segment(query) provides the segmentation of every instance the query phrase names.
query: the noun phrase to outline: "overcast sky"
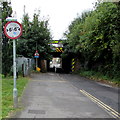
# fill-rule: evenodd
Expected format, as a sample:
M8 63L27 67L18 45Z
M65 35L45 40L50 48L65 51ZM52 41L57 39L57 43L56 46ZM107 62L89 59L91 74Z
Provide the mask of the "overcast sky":
M12 4L13 11L16 11L17 15L17 18L20 23L22 20L23 15L24 5L26 6L26 13L28 13L32 21L33 13L34 13L36 9L40 9L41 13L41 17L42 19L44 15L46 17L44 18L49 18L49 24L54 41L55 40L61 39L63 37L63 33L67 30L68 27L72 20L73 21L77 16L78 13L80 15L83 11L90 10L92 9L94 5L92 4L96 1L94 0L11 0Z

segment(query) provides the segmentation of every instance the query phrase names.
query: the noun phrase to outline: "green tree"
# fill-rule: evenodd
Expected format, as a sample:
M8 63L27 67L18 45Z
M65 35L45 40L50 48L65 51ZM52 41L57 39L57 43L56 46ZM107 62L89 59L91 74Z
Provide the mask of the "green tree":
M66 33L65 32L67 40L66 41L65 52L71 50L72 53L75 54L79 54L80 56L81 63L83 64L83 67L89 69L89 70L92 69L103 72L106 74L111 75L111 77L119 76L120 70L120 40L119 42L120 33L119 28L120 30L120 16L119 18L120 12L120 3L114 4L116 3L111 3L107 2L109 3L100 3L96 4L95 8L96 9L92 11L84 14L78 18L75 19L69 27L69 31Z
M40 13L38 12L39 13L34 13L32 22L30 22L28 14L25 14L23 17L22 25L23 27L23 34L19 41L17 43L17 53L26 57L30 57L30 58L34 57L34 54L37 49L40 54L40 58L43 59L47 59L51 56L48 53L49 49L50 49L48 45L49 42L51 38L51 34L49 29L48 26L48 20L39 20L40 18ZM22 46L22 50L20 49Z
M88 56L87 54L88 52L86 49L86 47L85 36L83 36L85 32L83 28L86 17L87 17L92 13L88 11L83 13L82 14L82 15L77 18L73 21L69 27L68 33L67 31L65 34L65 35L67 39L66 41L65 41L67 45L66 44L64 48L65 48L63 55L64 57L64 54L68 55L72 55L73 57L78 56L76 57L81 57L81 61L83 61L83 64L86 60L83 59L87 59ZM87 57L85 57L86 55Z
M12 12L12 8L8 2L2 2L2 73L6 76L10 71L12 64L12 51L11 47L12 49L11 42L6 36L5 37L3 30L4 32L4 26L6 23L6 19L7 17L11 17Z

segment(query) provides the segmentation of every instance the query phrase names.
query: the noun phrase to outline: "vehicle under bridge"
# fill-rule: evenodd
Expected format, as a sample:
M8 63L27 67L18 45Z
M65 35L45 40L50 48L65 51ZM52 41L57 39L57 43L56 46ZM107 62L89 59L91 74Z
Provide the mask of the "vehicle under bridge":
M72 66L71 65L72 57L68 57L64 58L61 56L64 51L64 47L62 41L63 40L52 40L50 44L49 44L52 50L50 53L52 56L52 60L48 60L47 63L47 71L52 72L68 73L72 72L71 71Z

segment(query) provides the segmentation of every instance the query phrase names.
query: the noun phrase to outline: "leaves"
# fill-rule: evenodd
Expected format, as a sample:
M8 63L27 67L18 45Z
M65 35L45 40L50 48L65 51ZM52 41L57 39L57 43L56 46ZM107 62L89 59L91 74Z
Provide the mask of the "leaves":
M43 59L47 59L49 56L48 54L48 56L41 53L45 53L50 49L48 45L50 38L51 40L51 35L50 31L48 27L48 20L41 20L40 22L39 18L40 14L38 11L38 14L34 13L32 22L30 22L29 17L28 13L27 15L26 13L23 17L22 26L23 24L23 34L19 41L18 42L18 47L17 45L18 50L18 54L22 55L26 57L30 57L30 58L34 57L34 54L36 50L37 49L41 56L39 56ZM20 48L22 47L23 49Z
M11 16L12 12L12 7L7 3L9 2L4 2L0 3L3 5L1 6L2 12L2 74L4 74L6 76L10 71L12 64L12 50L11 41L5 36L3 30L4 32L4 25L5 25L7 21L6 22L6 18Z
M84 62L81 64L85 64L87 61L89 69L93 69L96 63L97 64L108 65L114 63L114 65L113 69L117 71L120 66L119 64L120 60L120 39L119 41L120 35L120 30L119 32L120 26L120 16L119 18L120 12L120 6L118 2L118 4L110 3L98 3L100 4L96 5L96 9L90 12L84 13L73 21L69 27L69 32L66 32L65 35L67 40L67 46L65 49L65 51L69 51L69 49L71 49L73 53L73 54L80 55L81 62ZM103 69L105 68L101 68L101 70ZM63 53L66 54L66 52ZM100 67L98 66L97 66L98 68ZM108 71L110 70L109 68Z

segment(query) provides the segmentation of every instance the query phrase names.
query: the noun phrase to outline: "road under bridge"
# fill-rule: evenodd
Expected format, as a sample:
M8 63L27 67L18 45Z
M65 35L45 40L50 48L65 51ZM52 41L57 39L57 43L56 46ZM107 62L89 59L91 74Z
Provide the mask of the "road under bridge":
M61 72L68 73L72 72L71 67L72 69L72 64L71 66L72 61L72 57L68 56L70 57L63 58L62 55L63 51L64 53L64 48L63 41L61 40L52 40L50 44L49 44L52 50L50 53L50 55L54 58L60 58L61 60L61 64L60 62L61 66L60 64L61 67L56 67L52 68L54 69L50 68L50 62L52 61L48 60L47 63L47 70L50 71Z

